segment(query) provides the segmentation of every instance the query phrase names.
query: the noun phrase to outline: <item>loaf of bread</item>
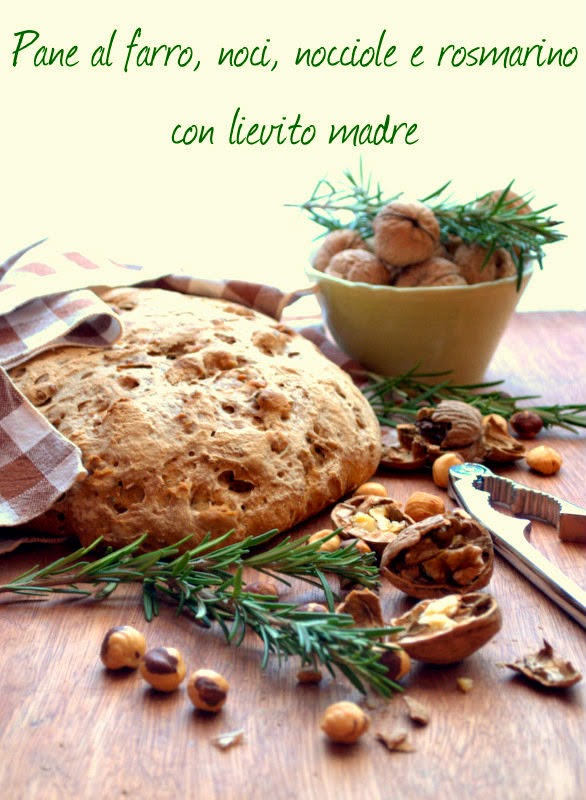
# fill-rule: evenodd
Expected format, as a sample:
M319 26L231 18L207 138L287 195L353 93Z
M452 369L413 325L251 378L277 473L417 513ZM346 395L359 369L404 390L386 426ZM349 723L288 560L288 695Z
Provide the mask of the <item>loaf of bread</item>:
M147 533L147 546L152 548L175 542L190 534L195 545L208 533L216 537L230 531L234 540L273 529L286 530L335 502L372 475L380 459L380 430L372 409L348 376L321 354L313 344L284 325L236 304L156 289L123 288L104 292L103 299L121 316L126 332L114 346L106 349L63 347L41 354L10 372L18 387L60 431L80 448L88 476L73 486L51 509L27 526L53 534L75 534L84 545L102 536L107 543L120 547Z

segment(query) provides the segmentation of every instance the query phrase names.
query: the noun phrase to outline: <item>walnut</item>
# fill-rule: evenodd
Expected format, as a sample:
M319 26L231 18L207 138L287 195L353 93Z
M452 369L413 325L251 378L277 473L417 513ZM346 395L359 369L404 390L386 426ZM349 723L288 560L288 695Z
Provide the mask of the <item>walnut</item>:
M523 444L510 435L508 431L508 423L504 418L496 414L489 414L484 417L482 422L483 428L483 432L482 439L485 459L499 463L509 463L521 458L525 455L526 450Z
M336 505L332 511L331 518L335 527L341 529L341 535L346 538L354 537L367 543L371 549L380 554L386 545L396 537L400 531L412 524L413 520L402 512L398 504L393 499L370 495L356 495L348 500Z
M478 199L476 204L481 207L483 206L494 207L498 202L502 206L512 209L519 214L526 214L533 211L528 201L510 189L506 190L494 190L484 195Z
M332 257L336 254L347 249L360 249L367 250L368 246L359 234L354 230L346 228L332 231L325 236L313 259L313 268L319 271L325 271Z
M517 271L511 254L505 248L496 248L490 256L488 249L479 244L472 244L462 243L457 248L453 257L455 263L468 284L473 284L490 281L516 274Z
M427 599L418 603L403 615L393 619L390 624L404 628L390 638L395 641L414 659L422 662L436 664L451 664L466 658L481 647L499 631L502 625L502 617L497 602L490 594L480 593L469 593L462 595L448 595L436 600Z
M325 270L326 274L352 281L368 283L379 285L387 285L390 280L390 273L383 263L372 253L366 250L356 249L346 249L333 256Z
M391 202L381 209L373 221L374 237L374 250L379 258L390 265L400 267L424 261L432 256L439 242L440 236L439 224L431 209L420 203Z
M466 281L455 263L443 257L434 256L424 261L405 267L399 272L398 276L394 281L394 285L398 287L443 286L466 285Z
M452 593L465 593L482 588L489 582L493 570L494 552L491 536L482 526L460 510L431 517L407 527L385 546L381 559L382 574L395 586L410 596L421 598L436 598Z
M432 443L439 444L443 450L457 450L476 443L482 438L482 416L476 407L464 402L455 400L443 400L434 408L423 408L418 411L416 419L416 425L421 435Z

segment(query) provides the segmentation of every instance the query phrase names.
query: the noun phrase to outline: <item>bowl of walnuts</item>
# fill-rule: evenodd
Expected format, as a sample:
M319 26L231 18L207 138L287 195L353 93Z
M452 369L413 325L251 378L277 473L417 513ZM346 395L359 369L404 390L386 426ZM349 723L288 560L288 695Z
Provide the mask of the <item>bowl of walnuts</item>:
M534 212L527 199L516 194L510 188L486 193L467 203L455 204L441 198L446 186L423 200L404 200L401 195L389 199L346 173L350 187L335 189L328 181L325 196L321 181L310 200L300 206L325 230L305 272L316 286L325 326L342 350L369 371L382 375L399 375L416 368L423 374L448 373L456 383L476 383L482 378L533 271L536 260L541 265L544 244L564 238L554 229L559 224L544 215L551 207Z

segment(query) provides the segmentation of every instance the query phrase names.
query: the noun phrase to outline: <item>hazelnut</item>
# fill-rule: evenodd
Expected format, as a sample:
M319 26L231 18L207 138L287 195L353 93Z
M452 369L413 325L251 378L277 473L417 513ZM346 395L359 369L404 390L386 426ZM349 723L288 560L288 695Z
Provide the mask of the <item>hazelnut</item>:
M214 713L218 712L226 702L229 689L229 684L225 678L220 674L210 669L200 669L193 672L189 677L187 684L187 693L191 701L195 707L201 710Z
M296 608L297 611L308 613L318 613L322 614L329 613L327 606L321 603L312 601L299 605Z
M374 237L374 250L379 258L390 265L400 267L424 261L432 256L436 249L440 238L439 224L432 210L420 203L391 202L381 209L373 221Z
M390 274L388 270L379 258L369 251L358 249L348 249L334 255L325 270L327 274L351 281L367 283L378 285L387 285L390 281Z
M398 681L407 675L411 668L411 659L408 653L401 647L396 646L392 649L384 650L378 660L387 668L386 677L391 681Z
M261 595L269 597L279 598L279 590L276 583L268 579L246 583L243 590L248 593Z
M347 744L356 742L368 729L370 724L370 718L358 705L349 701L342 701L331 705L326 709L321 721L321 730L334 742Z
M334 533L334 531L330 529L324 529L309 536L307 540L307 544L313 544L319 541L324 540L318 549L319 551L332 552L340 548L341 544L341 539L339 535Z
M543 426L543 421L541 417L538 413L528 410L523 410L515 413L511 416L510 421L511 426L515 432L520 438L527 439L532 439L540 432Z
M171 692L178 688L185 677L186 667L182 655L175 647L157 647L146 652L140 661L139 667L141 674L145 681L158 691Z
M416 491L408 498L403 511L416 522L420 521L431 516L444 513L445 509L445 505L442 498L433 494L421 491Z
M350 249L368 249L367 244L356 231L349 229L339 229L331 232L326 235L323 240L313 259L313 268L319 271L324 271L328 265L332 257L343 250Z
M100 652L100 657L104 665L109 669L116 670L124 668L136 669L139 665L140 660L146 651L146 641L143 634L131 626L125 625L109 628L103 640Z
M323 676L320 670L313 668L302 668L297 674L297 679L299 683L306 684L317 684L321 682Z
M366 555L373 552L372 548L365 541L361 539L353 538L348 538L343 541L342 544L343 547L354 547L359 552Z
M385 486L378 482L371 481L360 485L354 492L355 495L371 495L383 497L388 497L388 492Z
M526 455L526 462L531 469L544 475L552 475L558 472L562 464L562 457L554 448L545 445L541 445L530 450Z
M458 454L454 452L447 452L436 459L432 465L432 477L435 484L441 488L447 488L449 484L449 470L451 466L464 463L464 459Z

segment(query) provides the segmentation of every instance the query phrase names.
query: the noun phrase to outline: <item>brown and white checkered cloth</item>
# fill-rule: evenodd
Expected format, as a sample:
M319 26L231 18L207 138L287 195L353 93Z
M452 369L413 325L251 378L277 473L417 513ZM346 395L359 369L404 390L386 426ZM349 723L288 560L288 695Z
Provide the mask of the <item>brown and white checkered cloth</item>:
M47 510L60 495L86 474L79 449L60 434L36 408L18 391L6 372L42 351L61 345L107 347L124 334L121 320L89 287L107 286L146 285L237 302L279 319L284 308L310 291L306 290L285 294L277 288L243 281L223 280L203 280L181 274L165 274L134 265L122 264L100 256L57 250L45 240L21 251L0 266L0 529L25 523ZM323 330L316 327L303 331L333 360L342 366L349 360L326 340Z

